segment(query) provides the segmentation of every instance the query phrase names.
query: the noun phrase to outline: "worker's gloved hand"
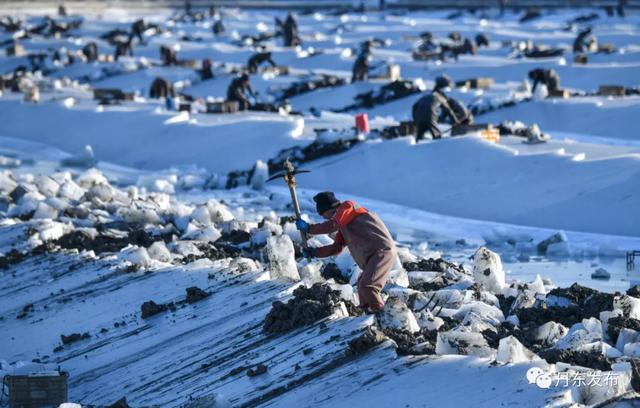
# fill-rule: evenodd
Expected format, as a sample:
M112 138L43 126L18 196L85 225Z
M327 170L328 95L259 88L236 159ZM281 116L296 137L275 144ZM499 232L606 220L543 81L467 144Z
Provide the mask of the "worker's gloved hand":
M312 258L316 256L316 249L312 247L307 247L309 248L303 248L302 253L303 257L308 259Z
M299 218L299 219L296 220L296 226L299 231L304 232L308 232L310 224L305 221Z

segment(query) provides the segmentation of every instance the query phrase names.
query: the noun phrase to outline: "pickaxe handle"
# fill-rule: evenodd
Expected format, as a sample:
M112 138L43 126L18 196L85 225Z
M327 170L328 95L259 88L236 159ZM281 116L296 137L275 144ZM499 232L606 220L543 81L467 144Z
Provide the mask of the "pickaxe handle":
M295 181L287 183L288 185L295 213L297 219L301 219L301 212L299 204L295 187ZM308 247L307 242L307 235L305 231L300 231L302 239L302 244L305 249Z

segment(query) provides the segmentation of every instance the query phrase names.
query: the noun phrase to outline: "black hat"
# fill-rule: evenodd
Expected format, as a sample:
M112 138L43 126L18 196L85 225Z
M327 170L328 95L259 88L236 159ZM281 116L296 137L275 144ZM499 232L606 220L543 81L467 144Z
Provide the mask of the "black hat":
M250 78L248 74L247 73L243 73L241 76L241 80L245 81L249 81Z
M435 88L438 89L449 87L450 87L454 84L453 83L450 77L445 74L443 74L435 79Z
M323 192L319 193L312 198L316 203L316 207L318 214L322 214L326 211L336 207L340 205L340 201L336 198L333 192L328 192Z

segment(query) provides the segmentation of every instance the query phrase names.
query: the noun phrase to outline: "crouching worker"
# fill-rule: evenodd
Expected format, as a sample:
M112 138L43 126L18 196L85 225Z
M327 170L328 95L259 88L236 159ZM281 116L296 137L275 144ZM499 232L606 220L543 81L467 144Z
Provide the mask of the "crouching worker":
M306 249L304 255L308 257L327 257L337 255L347 246L352 256L362 271L357 284L360 306L368 313L374 313L383 309L384 303L380 293L389 278L391 271L396 259L397 253L394 241L382 220L375 214L359 206L353 201L340 202L332 192L323 192L314 196L317 212L328 221L318 224L310 224L300 219L296 221L297 228L301 231L312 235L329 234L336 232L333 244L322 247Z

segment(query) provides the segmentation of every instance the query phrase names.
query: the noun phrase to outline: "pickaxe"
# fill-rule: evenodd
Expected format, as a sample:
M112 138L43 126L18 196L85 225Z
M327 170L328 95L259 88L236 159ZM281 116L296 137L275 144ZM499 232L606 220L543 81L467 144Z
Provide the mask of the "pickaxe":
M266 181L271 181L276 179L282 177L288 185L291 196L293 206L295 213L297 219L301 219L301 213L296 191L296 181L295 176L298 174L311 172L308 170L303 170L295 169L292 163L287 158L283 165L283 171L275 174ZM303 248L307 249L307 236L306 232L301 231L302 242Z

